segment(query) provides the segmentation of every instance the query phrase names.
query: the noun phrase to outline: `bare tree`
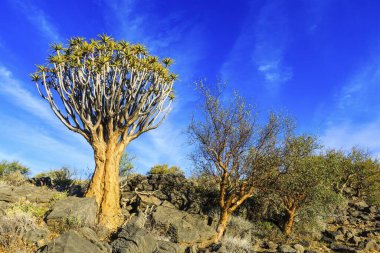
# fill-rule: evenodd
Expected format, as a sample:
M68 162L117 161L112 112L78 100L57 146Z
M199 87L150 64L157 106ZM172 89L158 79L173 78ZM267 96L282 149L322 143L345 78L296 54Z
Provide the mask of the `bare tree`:
M67 48L57 43L52 46L53 52L49 57L48 65L38 67L37 72L31 75L35 82L39 93L50 105L55 114L67 128L82 135L93 148L96 167L89 186L86 196L95 198L99 208L99 222L110 228L115 228L120 221L119 190L119 161L127 145L143 133L158 127L169 111L171 102L174 98L173 91L173 86L176 76L167 68L173 61L166 57L161 63L157 57L150 56L142 45L138 44L132 45L124 41L117 41L106 35L101 35L99 39L88 42L78 37L70 39Z
M220 215L216 233L215 241L219 241L223 235L232 213L245 201L252 196L258 188L263 189L270 180L274 180L279 171L281 149L280 144L281 134L285 128L285 121L280 117L271 113L268 120L264 125L259 124L257 118L251 115L251 107L246 104L241 96L235 93L234 98L228 105L223 105L220 95L214 95L201 83L200 89L204 99L204 120L193 120L189 127L189 133L191 141L198 147L193 156L196 167L207 174L212 175L219 186L219 201Z

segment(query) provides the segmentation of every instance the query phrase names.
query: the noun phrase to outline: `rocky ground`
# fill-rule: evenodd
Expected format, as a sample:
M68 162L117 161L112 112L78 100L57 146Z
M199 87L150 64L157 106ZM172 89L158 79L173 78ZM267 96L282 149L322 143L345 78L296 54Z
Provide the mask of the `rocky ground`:
M200 197L200 192L194 183L180 176L168 175L152 175L147 177L137 176L123 184L121 203L126 222L116 233L110 235L102 228L96 225L96 202L92 199L72 196L68 197L54 190L29 184L18 186L0 185L0 244L3 248L0 252L37 252L41 253L64 252L76 253L83 252L136 253L217 252L221 253L238 252L380 252L380 209L367 204L359 199L351 199L346 211L331 218L326 226L326 230L321 233L319 240L289 239L281 242L257 237L252 233L251 223L236 218L231 224L223 242L204 249L204 243L213 236L216 224L216 218L213 214L214 203L206 203ZM75 195L80 195L80 188L76 187Z

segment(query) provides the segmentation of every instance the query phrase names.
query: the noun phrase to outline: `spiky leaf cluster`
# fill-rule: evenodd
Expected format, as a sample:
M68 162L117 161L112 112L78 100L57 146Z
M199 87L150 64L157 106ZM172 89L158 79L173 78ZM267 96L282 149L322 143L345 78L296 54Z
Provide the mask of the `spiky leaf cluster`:
M100 35L98 39L87 41L83 38L77 37L71 38L66 47L61 44L55 44L51 46L53 52L49 55L47 64L37 66L37 71L30 76L36 85L41 96L47 100L55 113L69 129L81 133L89 142L101 131L105 141L113 131L123 133L127 131L124 137L130 136L134 137L157 126L156 121L160 121L163 112L167 112L171 101L174 99L173 84L177 77L168 67L174 62L167 57L161 61L156 57L148 54L147 49L139 44L131 44L125 41L115 41L112 37L105 35Z

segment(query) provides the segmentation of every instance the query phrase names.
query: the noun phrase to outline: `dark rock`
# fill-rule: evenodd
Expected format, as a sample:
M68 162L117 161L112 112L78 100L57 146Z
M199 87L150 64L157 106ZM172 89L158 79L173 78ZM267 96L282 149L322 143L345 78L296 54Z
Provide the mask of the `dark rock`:
M111 243L113 253L153 253L157 247L157 243L155 239L145 230L132 225L128 225L122 229L117 235L117 239Z
M24 240L30 243L36 243L40 241L45 239L49 233L49 231L45 229L42 229L37 228L29 230L25 233Z
M48 203L53 198L54 194L54 192L46 189L26 184L28 185L16 186L0 185L0 201L2 201L10 203L14 203L22 200L26 200L30 202L37 203Z
M335 252L354 253L356 253L356 250L355 249L345 245L342 245L333 243L333 244L330 245L330 248Z
M41 177L37 178L33 178L29 180L29 182L35 185L40 187L43 186L52 187L52 181L50 177Z
M106 249L106 247L100 248L95 244L81 236L80 234L74 231L69 231L55 239L47 245L42 247L38 249L36 253L87 253L85 252L92 253L111 253L110 248Z
M353 236L347 241L350 243L356 245L358 245L361 241L360 237L354 236Z
M56 202L51 211L47 216L45 220L49 227L53 227L55 228L68 223L75 223L74 225L78 227L89 226L94 225L96 221L97 207L96 202L94 198L87 198L67 197Z

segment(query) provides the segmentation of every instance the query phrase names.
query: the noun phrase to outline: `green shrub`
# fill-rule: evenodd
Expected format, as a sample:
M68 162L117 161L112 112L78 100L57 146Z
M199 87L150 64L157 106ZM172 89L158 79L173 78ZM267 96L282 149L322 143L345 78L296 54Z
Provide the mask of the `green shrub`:
M75 173L70 169L66 167L62 167L61 169L48 171L49 172L43 172L38 174L34 176L34 178L49 177L52 179L53 184L56 189L61 191L66 190L74 183L73 177Z
M41 219L42 219L44 215L49 209L48 205L43 205L35 203L32 203L28 201L20 201L10 205L5 212L9 215L14 215L20 213L30 214L31 215L36 218Z
M0 177L4 177L5 176L15 172L18 172L23 175L26 175L30 173L30 169L27 167L26 167L17 161L9 162L4 160L0 162Z
M163 164L159 165L156 165L152 167L148 173L148 174L152 175L153 174L171 174L182 175L185 173L177 166L173 166L169 167L168 164Z

